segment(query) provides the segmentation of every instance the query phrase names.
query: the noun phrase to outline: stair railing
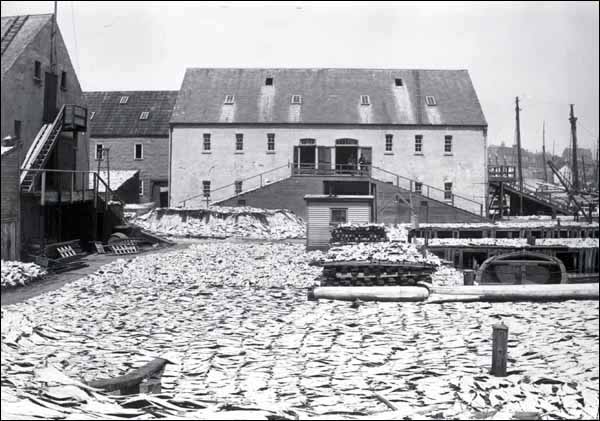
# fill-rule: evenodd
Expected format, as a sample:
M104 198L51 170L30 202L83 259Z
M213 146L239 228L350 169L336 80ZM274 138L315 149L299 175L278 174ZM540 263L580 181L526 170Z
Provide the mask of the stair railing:
M450 204L452 206L467 210L475 208L479 208L479 215L484 218L484 205L472 199L436 187L398 174L376 166L371 166L371 177L383 181L390 181L397 187L403 188L408 190L414 194L420 195L428 198ZM380 178L374 173L377 171L385 175ZM420 184L420 190L415 189Z
M22 184L31 169L41 150L55 130L59 130L59 126L62 127L62 124L64 115L65 105L63 105L57 114L52 124L47 127L45 131L32 145L26 156L26 161L23 166L24 171L21 175L20 183ZM42 164L42 167L45 163L45 160Z
M230 198L257 188L263 187L264 183L264 176L275 172L284 168L290 168L290 163L288 160L287 164L279 166L257 174L241 179L229 184L221 186L210 191L210 195L206 197L205 192L191 196L179 201L179 204L185 207L188 201L202 197L204 197L208 204L216 202L210 198L214 196L214 193L223 192L227 189L235 188L235 187L238 182L242 182L242 186L247 185L247 182L253 180L258 180L258 185L251 188L244 188L238 193L234 193L228 196L224 196L222 199L216 200L219 201L226 200ZM286 172L286 175L280 179L291 177L291 172ZM273 182L272 180L269 184Z

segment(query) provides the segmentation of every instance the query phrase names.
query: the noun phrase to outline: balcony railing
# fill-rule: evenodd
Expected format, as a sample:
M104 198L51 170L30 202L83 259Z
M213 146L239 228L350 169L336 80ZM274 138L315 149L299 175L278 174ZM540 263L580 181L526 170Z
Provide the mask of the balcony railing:
M315 165L311 163L310 164L304 163L298 164L296 163L292 168L292 176L334 176L338 175L345 176L370 176L371 172L371 166L367 164L336 164L334 168L330 167L326 168L322 166L315 168Z

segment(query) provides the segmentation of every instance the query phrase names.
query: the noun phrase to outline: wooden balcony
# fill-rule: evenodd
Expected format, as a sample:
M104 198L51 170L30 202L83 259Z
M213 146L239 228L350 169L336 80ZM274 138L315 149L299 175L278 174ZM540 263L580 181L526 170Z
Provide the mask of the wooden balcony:
M366 164L361 165L359 164L338 164L333 168L317 167L316 169L314 164L300 164L296 163L292 168L292 176L346 176L371 177L371 166Z

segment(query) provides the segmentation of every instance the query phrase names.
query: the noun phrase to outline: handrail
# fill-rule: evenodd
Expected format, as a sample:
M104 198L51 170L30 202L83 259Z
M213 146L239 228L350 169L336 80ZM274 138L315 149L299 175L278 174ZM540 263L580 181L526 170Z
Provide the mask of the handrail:
M290 168L290 163L288 160L287 164L277 167L268 170L242 179L237 180L232 183L216 188L210 191L209 198L212 193L228 188L235 186L236 183L241 181L242 183L249 180L254 179L258 177L261 179L261 188L262 186L262 176L281 169L286 167ZM195 199L199 197L206 197L203 192L202 193L191 196L179 201L179 203L185 205L187 201Z
M408 181L412 183L420 183L423 187L444 193L444 195L447 191L430 185L392 172L376 166L371 166L371 168L376 169L383 172L401 179ZM481 205L481 203L455 193L451 193L454 198L458 198L470 202L479 206ZM427 195L421 193L417 193L411 189L412 192L418 194L428 197Z
M45 131L29 149L24 162L24 166L26 167L26 171L31 170L31 166L51 134L54 129L60 123L62 126L62 121L64 117L64 113L66 105L63 105L60 109L55 118L53 122L47 126ZM25 179L27 174L25 173L20 179L21 184Z

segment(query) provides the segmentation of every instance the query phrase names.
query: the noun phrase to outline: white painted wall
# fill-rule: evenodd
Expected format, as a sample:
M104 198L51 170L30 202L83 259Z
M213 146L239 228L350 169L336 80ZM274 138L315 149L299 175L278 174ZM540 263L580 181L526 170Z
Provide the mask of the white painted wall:
M310 249L324 247L328 246L331 238L331 232L334 227L330 225L331 217L331 209L336 208L347 208L347 223L364 224L371 222L371 205L367 203L341 202L313 202L308 205L307 238L307 247Z
M317 146L335 146L335 140L341 138L357 139L360 146L373 148L372 165L443 189L444 182L453 182L454 193L462 195L481 203L485 203L486 185L486 142L483 128L409 127L329 127L304 125L299 127L174 127L172 134L172 148L170 206L179 206L183 200L202 192L202 180L211 180L211 189L232 184L238 180L293 162L293 147L299 144L300 138L315 138ZM262 178L264 183L290 176L291 169L287 167ZM453 135L453 151L451 155L444 154L444 135ZM423 149L420 155L414 153L414 137L417 133L423 136ZM244 133L244 152L235 151L235 133ZM220 192L220 196L213 195L212 200L224 199L233 195L234 187L229 186ZM275 152L270 154L267 150L267 133L275 133ZM203 152L203 133L211 133L211 153ZM393 134L393 152L385 152L385 134ZM186 203L186 207L201 206L206 202L201 197ZM243 190L258 187L259 179L244 183ZM386 178L381 174L372 174L378 178ZM473 210L479 212L479 206L473 205ZM389 176L382 181L391 181L393 177Z

